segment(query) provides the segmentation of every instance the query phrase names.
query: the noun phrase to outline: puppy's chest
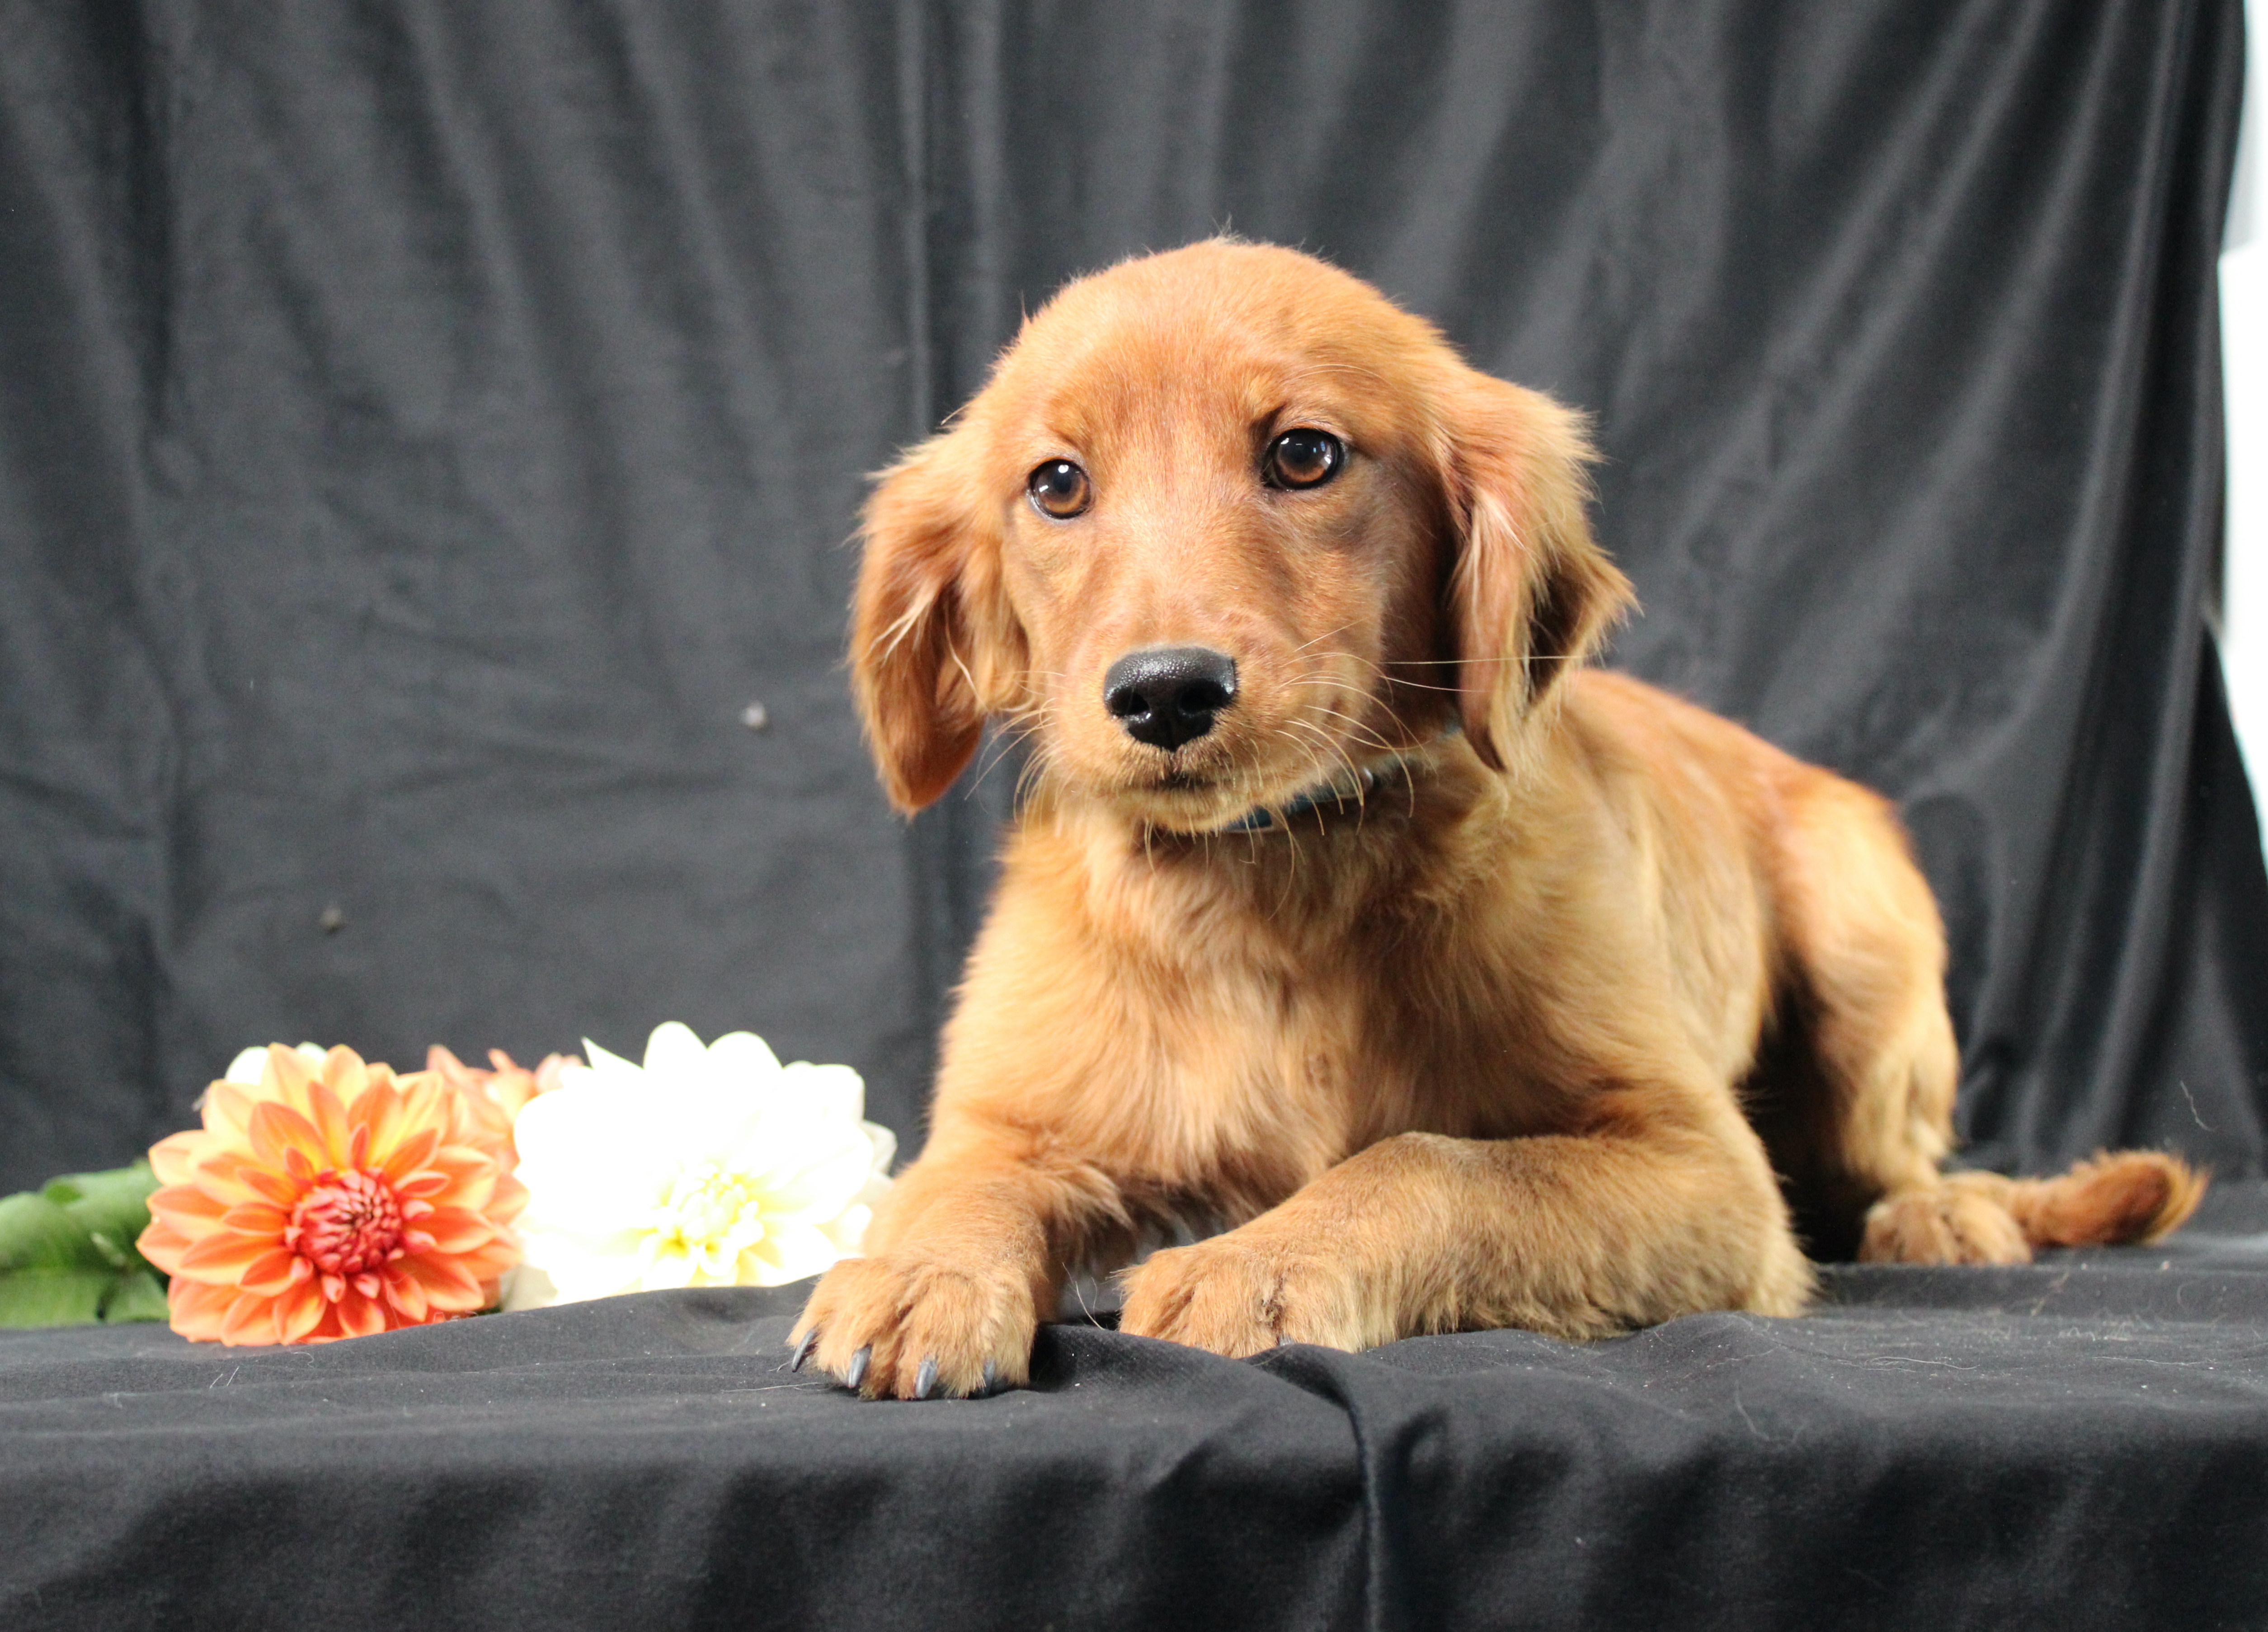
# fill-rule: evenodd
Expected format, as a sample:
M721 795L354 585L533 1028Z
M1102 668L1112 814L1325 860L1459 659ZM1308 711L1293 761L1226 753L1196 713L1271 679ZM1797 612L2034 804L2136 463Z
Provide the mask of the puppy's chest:
M1482 986L1450 969L1424 967L1421 952L1383 951L1356 936L1319 955L1207 966L1185 972L1181 1015L1152 1034L1147 1092L1134 1098L1152 1134L1181 1149L1160 1152L1173 1167L1214 1163L1274 1168L1293 1187L1358 1150L1399 1132L1426 1131L1476 1138L1541 1131L1556 1120L1518 1045L1525 1004L1499 981Z

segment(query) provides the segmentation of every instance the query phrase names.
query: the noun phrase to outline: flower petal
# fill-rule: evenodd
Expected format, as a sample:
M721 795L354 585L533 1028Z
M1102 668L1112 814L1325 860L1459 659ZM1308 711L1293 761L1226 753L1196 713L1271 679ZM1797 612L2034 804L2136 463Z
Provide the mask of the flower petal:
M177 1273L179 1256L190 1245L190 1239L161 1219L153 1218L137 1239L136 1248L149 1261L168 1275Z
M784 1068L782 1087L812 1114L857 1123L864 1114L864 1083L858 1073L848 1066L797 1062Z
M697 1268L694 1257L681 1245L671 1245L658 1253L641 1277L644 1289L650 1290L682 1289L694 1283Z
M190 1179L196 1153L208 1136L199 1129L173 1134L150 1148L149 1158L153 1173L161 1185L175 1185L186 1182Z
M497 1230L482 1213L463 1207L449 1207L438 1209L418 1222L418 1230L432 1240L432 1249L453 1255L464 1253L486 1244L497 1235Z
M269 1100L256 1106L251 1117L250 1134L254 1152L265 1165L291 1171L286 1153L296 1152L317 1173L330 1165L328 1151L315 1128L304 1115L278 1101Z
M207 1284L176 1275L167 1288L169 1322L174 1331L195 1341L221 1342L224 1321L238 1296L234 1289Z
M251 1114L258 1100L256 1095L236 1084L223 1081L210 1084L204 1098L202 1119L206 1133L237 1143L247 1141Z
M428 1318L431 1305L422 1284L416 1277L401 1273L396 1268L389 1268L385 1277L385 1297L407 1324L421 1324Z
M434 1308L450 1312L468 1312L480 1307L483 1298L477 1280L460 1265L445 1256L429 1253L409 1256L397 1261L394 1269L416 1278Z
M314 1281L311 1276L297 1283L275 1298L272 1315L276 1342L283 1343L304 1342L324 1320L329 1307Z
M296 1252L279 1246L275 1246L247 1266L238 1276L238 1284L248 1291L271 1298L278 1296L295 1284L293 1267L306 1262Z
M320 1070L315 1078L332 1089L343 1101L350 1101L368 1087L372 1070L355 1051L342 1045L334 1047L324 1055Z
M440 1130L427 1125L402 1137L392 1151L382 1158L377 1158L379 1170L390 1186L406 1180L429 1164L439 1144Z
M508 1224L516 1219L525 1209L529 1196L526 1186L512 1174L504 1174L496 1180L493 1191L482 1209L490 1220L499 1224Z
M263 1344L272 1340L274 1330L272 1299L239 1290L229 1304L221 1320L219 1337L224 1345Z
M259 1087L268 1098L303 1096L306 1085L322 1067L321 1057L311 1061L301 1054L279 1043L268 1046Z
M241 1203L229 1209L219 1221L222 1227L244 1234L272 1241L279 1239L290 1224L290 1214L274 1204L263 1201Z
M493 1284L520 1260L518 1243L507 1234L500 1234L487 1244L460 1255L455 1261L483 1286L483 1304L494 1302Z
M636 1085L643 1082L644 1073L640 1066L599 1046L585 1038L584 1046L589 1061L588 1066L566 1068L562 1079L566 1082L593 1077Z
M336 1302L335 1313L342 1327L349 1336L373 1335L387 1329L388 1323L386 1308L382 1303L365 1295L357 1288L350 1284Z
M205 1232L223 1217L230 1204L210 1195L199 1184L182 1184L164 1187L151 1193L147 1203L154 1217L165 1218L182 1231L193 1237Z
M863 1238L873 1215L871 1206L861 1202L848 1207L834 1217L816 1226L842 1256L857 1256L863 1251Z
M346 1109L339 1096L328 1084L319 1082L310 1084L309 1095L311 1109L310 1120L323 1144L328 1158L324 1165L342 1170L350 1165L350 1130Z
M773 1051L761 1038L743 1030L720 1036L708 1048L706 1065L711 1080L736 1087L773 1087L784 1070Z
M181 1255L179 1274L200 1280L237 1282L247 1269L275 1247L276 1241L219 1230L193 1243Z
M269 1202L281 1208L289 1208L300 1200L301 1188L284 1175L254 1164L239 1164L234 1176L244 1186Z
M770 1205L766 1211L806 1217L814 1223L839 1212L861 1193L872 1173L873 1146L855 1128L834 1142L834 1148L811 1150L806 1159L809 1165L767 1173L762 1182Z
M706 1064L708 1051L690 1028L679 1022L670 1021L657 1026L649 1037L643 1066L648 1077L698 1074Z
M194 1187L220 1208L263 1199L261 1192L247 1182L242 1173L248 1167L258 1168L257 1158L248 1158L239 1149L227 1148L213 1151L198 1163L193 1180ZM305 1166L306 1158L295 1152L291 1158ZM295 1198L299 1192L295 1183L290 1192Z
M368 1130L364 1161L381 1165L393 1155L411 1125L401 1093L390 1083L370 1087L349 1104L349 1117L355 1125Z
M522 1273L532 1268L552 1282L555 1302L568 1303L640 1290L640 1268L635 1239L599 1244L573 1244L554 1236L522 1234Z
M503 1307L509 1312L549 1307L561 1301L559 1288L543 1270L523 1261L512 1273L503 1291Z
M746 1256L759 1266L753 1283L761 1285L781 1285L820 1273L831 1267L841 1255L821 1231L802 1223L789 1223L773 1231Z

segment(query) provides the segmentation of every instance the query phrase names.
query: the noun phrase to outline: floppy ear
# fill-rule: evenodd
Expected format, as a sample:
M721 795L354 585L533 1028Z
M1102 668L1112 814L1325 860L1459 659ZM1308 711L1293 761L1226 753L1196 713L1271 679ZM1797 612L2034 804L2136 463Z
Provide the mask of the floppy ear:
M1630 584L1592 538L1585 507L1591 494L1585 467L1594 459L1580 415L1540 393L1466 369L1450 394L1446 418L1445 484L1454 557L1447 591L1447 627L1463 729L1484 762L1501 770L1512 757L1520 728L1552 695L1561 676L1590 658L1610 627L1633 605Z
M976 448L965 431L935 437L883 474L864 512L862 563L854 599L850 660L854 695L881 779L893 805L909 814L933 802L947 790L974 756L987 715L1006 706L1016 679L1023 641L1001 586L999 521L980 486Z

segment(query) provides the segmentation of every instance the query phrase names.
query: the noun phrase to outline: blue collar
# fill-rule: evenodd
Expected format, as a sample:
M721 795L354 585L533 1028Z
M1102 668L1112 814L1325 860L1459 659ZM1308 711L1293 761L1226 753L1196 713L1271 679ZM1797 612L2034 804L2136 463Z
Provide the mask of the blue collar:
M1337 777L1306 789L1279 807L1258 806L1215 832L1224 834L1258 832L1288 825L1294 820L1326 807L1340 807L1362 799L1384 778L1406 769L1411 756L1397 753L1382 756Z

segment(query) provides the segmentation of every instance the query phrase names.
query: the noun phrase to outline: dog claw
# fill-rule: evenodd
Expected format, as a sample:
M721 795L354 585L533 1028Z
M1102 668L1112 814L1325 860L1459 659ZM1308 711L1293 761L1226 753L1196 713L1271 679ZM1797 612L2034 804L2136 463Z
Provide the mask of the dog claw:
M996 1362L989 1359L983 1364L982 1376L983 1392L987 1397L996 1392L998 1386L998 1369Z
M858 1389L867 1371L871 1356L871 1346L863 1346L853 1353L844 1377L845 1386L855 1392Z
M934 1355L924 1356L917 1371L913 1397L917 1400L923 1400L929 1398L935 1386L938 1373L938 1362Z
M814 1327L806 1333L794 1349L791 1366L792 1371L800 1372L820 1337L819 1328Z

